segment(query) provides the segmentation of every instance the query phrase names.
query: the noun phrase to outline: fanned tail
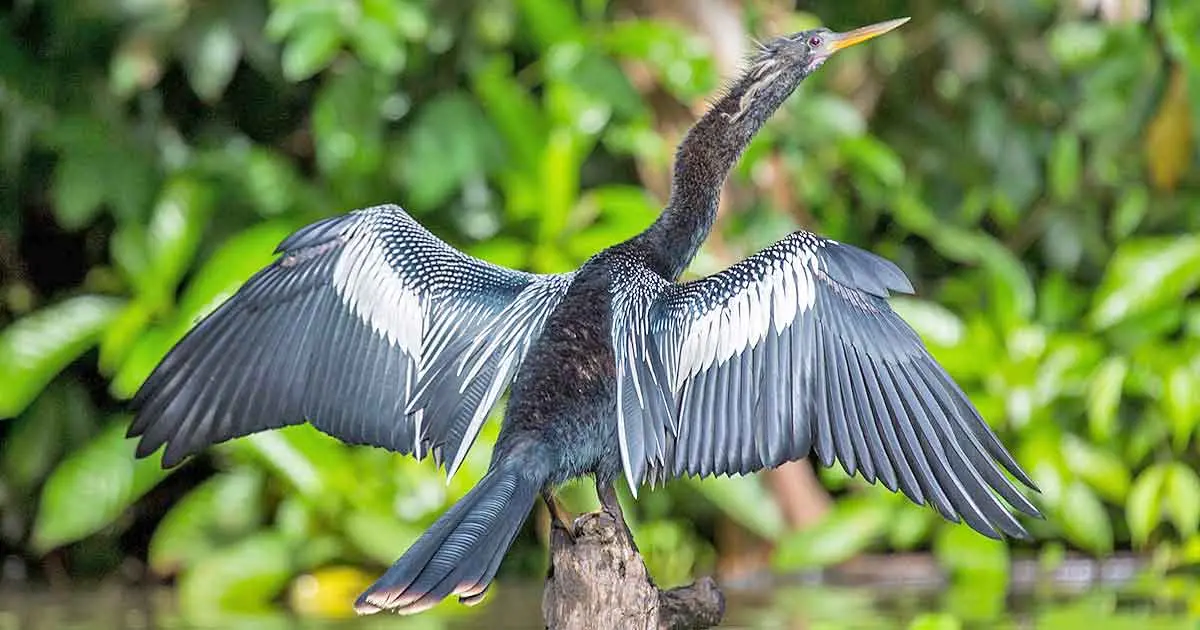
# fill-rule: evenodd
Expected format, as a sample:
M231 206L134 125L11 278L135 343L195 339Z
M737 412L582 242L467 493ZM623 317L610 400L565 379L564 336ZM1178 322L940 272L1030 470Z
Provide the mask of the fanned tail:
M356 600L355 608L359 615L391 610L400 614L413 614L427 609L450 595L457 595L464 604L472 605L479 602L499 568L501 561L531 509L540 489L540 484L512 466L492 470L466 495L430 527L389 570Z

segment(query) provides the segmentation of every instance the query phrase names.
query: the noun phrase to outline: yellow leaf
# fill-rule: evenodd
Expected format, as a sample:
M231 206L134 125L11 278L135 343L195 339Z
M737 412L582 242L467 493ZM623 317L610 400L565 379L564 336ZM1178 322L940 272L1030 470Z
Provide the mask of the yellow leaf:
M1177 66L1173 69L1169 85L1155 115L1148 125L1145 141L1145 150L1150 179L1153 186L1161 190L1173 190L1183 174L1189 167L1193 152L1192 141L1192 121L1190 116L1185 71Z
M292 583L289 594L289 600L292 610L302 617L328 618L337 618L350 617L354 615L352 604L359 594L371 584L372 578L357 568L342 566L331 566L318 569L310 573L299 576Z

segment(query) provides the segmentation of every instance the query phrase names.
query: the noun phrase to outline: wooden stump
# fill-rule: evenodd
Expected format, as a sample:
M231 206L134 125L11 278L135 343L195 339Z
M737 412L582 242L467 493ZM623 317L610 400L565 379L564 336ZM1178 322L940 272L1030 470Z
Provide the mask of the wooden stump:
M574 543L560 528L551 528L551 567L545 586L542 607L544 621L548 630L619 629L648 630L698 630L716 626L724 614L724 599L712 578L703 578L694 584L662 592L654 585L638 552L625 535L623 526L603 512L581 515L574 523Z

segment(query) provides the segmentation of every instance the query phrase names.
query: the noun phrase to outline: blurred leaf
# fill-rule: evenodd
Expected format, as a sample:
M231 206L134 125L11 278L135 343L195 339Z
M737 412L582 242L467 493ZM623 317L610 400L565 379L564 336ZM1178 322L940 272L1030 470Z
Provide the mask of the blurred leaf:
M1108 441L1115 433L1123 386L1128 370L1128 363L1123 357L1109 357L1096 368L1089 385L1088 406L1088 419L1090 435L1098 441Z
M946 613L923 613L911 621L908 626L908 630L960 630L962 626L961 622L955 617Z
M928 510L919 506L900 503L893 515L888 530L888 542L892 549L899 550L909 550L913 549L926 540L935 523L936 516Z
M75 231L91 224L102 204L108 207L118 219L129 221L140 219L148 208L158 183L159 166L144 140L129 132L122 120L74 115L65 117L50 128L47 140L59 154L51 190L56 218L65 229Z
M356 178L375 172L379 169L384 154L383 115L383 103L386 97L385 86L380 77L355 64L347 64L341 71L326 81L316 98L313 108L312 127L318 162L323 172L335 178L333 182L354 183Z
M52 383L28 409L15 420L0 444L0 471L5 482L20 491L33 491L58 462L62 454L73 446L76 439L85 437L77 434L72 425L90 428L94 420L94 409L85 389L78 382Z
M27 315L0 331L0 382L7 384L0 391L0 419L13 417L27 407L50 381L80 355L94 344L105 327L118 313L121 307L120 299L91 295L70 298Z
M533 170L538 163L547 137L546 121L528 92L512 76L512 60L506 57L497 57L473 73L473 90L481 101L485 111L510 150L511 167L523 171Z
M1125 502L1131 481L1130 473L1120 458L1112 453L1072 435L1066 435L1063 440L1062 445L1064 461L1070 470L1108 500L1118 503Z
M155 310L142 299L134 299L125 306L106 328L100 342L99 367L101 372L106 375L111 375L119 369L150 323Z
M401 169L401 180L408 193L408 202L413 208L424 209L443 203L469 176L486 174L490 167L499 163L499 142L476 104L463 93L452 92L441 95L430 101L420 110L409 131Z
M335 20L310 20L293 32L284 45L282 56L282 69L284 77L290 81L297 82L310 78L330 64L341 48L343 34L339 23Z
M373 583L374 578L358 568L342 566L331 566L322 568L296 577L289 588L288 599L291 610L302 617L330 619L354 617L352 602Z
M1126 190L1118 203L1110 221L1109 232L1111 237L1115 240L1123 240L1133 234L1145 217L1149 209L1150 203L1149 194L1145 186L1137 186Z
M1154 465L1142 471L1132 485L1126 504L1126 516L1133 541L1138 545L1145 545L1155 527L1161 522L1164 488L1167 470L1166 466Z
M689 477L688 484L709 500L728 517L752 532L768 540L778 540L785 532L785 522L777 504L756 477L716 477L702 481Z
M1193 156L1194 141L1192 116L1189 105L1187 90L1187 77L1184 68L1177 66L1172 70L1168 88L1156 114L1149 124L1146 132L1145 151L1151 183L1160 190L1174 190L1182 175L1189 169Z
M1101 502L1089 488L1081 483L1076 482L1070 484L1065 488L1062 499L1060 517L1064 533L1069 541L1097 555L1101 555L1111 552L1113 545L1113 532L1109 518Z
M215 102L222 94L233 76L241 55L241 45L229 24L221 19L206 19L194 28L188 31L182 43L182 60L189 83L198 96L207 102Z
M647 62L660 74L660 79L672 94L684 101L703 96L715 87L716 77L715 65L711 56L697 36L678 25L663 21L643 19L616 21L604 35L605 46L619 56L636 58Z
M143 290L151 292L151 296L166 300L173 295L177 284L192 261L214 204L214 193L202 182L194 178L183 176L177 176L166 183L151 216L147 232L147 250L149 279L143 283Z
M134 442L124 437L129 418L120 418L110 424L86 446L71 454L56 467L43 488L33 535L33 546L41 552L81 539L113 523L130 505L173 471L163 469L155 458L134 459Z
M1078 192L1081 175L1081 154L1080 141L1077 135L1069 132L1061 132L1056 137L1049 163L1049 174L1048 178L1053 198L1058 201L1068 201L1074 198Z
M422 533L420 529L398 519L395 514L377 512L366 510L356 510L346 514L342 527L347 539L364 556L384 566L392 564Z
M298 492L311 500L319 509L330 512L337 507L342 497L349 495L357 484L346 446L309 425L303 424L254 434L227 446L235 451L251 453Z
M1186 448L1195 429L1200 420L1200 379L1188 365L1177 365L1170 370L1164 379L1165 385L1163 404L1167 418L1172 427L1174 448L1181 452Z
M533 40L542 48L559 41L579 38L581 34L581 26L577 16L570 6L554 0L517 0L517 5Z
M981 535L967 527L955 526L944 526L939 528L934 541L934 552L940 565L950 572L952 579L965 579L975 583L993 581L1006 582L1009 572L1009 557L1008 548L1004 542L991 539Z
M192 623L209 623L223 614L264 612L271 609L273 599L283 592L292 574L292 550L283 537L277 534L265 532L242 540L208 555L182 574L178 583L180 612Z
M188 493L173 506L156 528L150 542L148 562L152 571L161 576L170 576L202 560L224 544L235 541L250 533L261 524L263 512L261 501L263 478L256 470L239 469L229 472L219 473Z
M1095 296L1091 319L1094 325L1103 328L1112 326L1127 318L1177 301L1200 285L1200 235L1181 235L1170 237L1148 238L1126 241L1119 246L1107 269Z
M793 533L782 539L776 549L772 565L781 571L826 566L848 559L866 549L885 532L891 512L890 506L872 496L858 496L838 502L824 519L810 528Z
M1200 528L1200 478L1195 470L1183 462L1175 462L1168 467L1163 480L1162 499L1172 518L1177 531L1181 537L1193 536Z

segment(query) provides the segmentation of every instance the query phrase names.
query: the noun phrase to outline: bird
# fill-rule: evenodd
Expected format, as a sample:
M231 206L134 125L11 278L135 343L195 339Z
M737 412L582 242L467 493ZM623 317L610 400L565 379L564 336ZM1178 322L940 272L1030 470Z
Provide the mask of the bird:
M162 466L171 466L215 443L304 421L349 444L370 445L433 460L453 477L504 391L510 392L487 471L474 487L442 514L354 604L358 613L416 613L452 596L469 605L482 600L508 549L539 498L547 502L555 527L569 527L553 492L569 479L592 476L603 511L628 530L615 488L623 478L635 500L641 487L683 476L744 475L812 455L823 466L839 465L992 538L1029 536L1013 511L1037 518L1041 513L1008 476L1034 491L1038 490L962 391L888 302L893 293L913 293L912 284L898 266L860 248L799 230L721 272L684 282L679 279L712 229L722 186L749 142L801 83L837 52L890 31L907 21L905 17L840 33L821 27L765 41L686 134L677 149L666 206L642 233L597 253L570 273L538 274L504 268L462 253L433 235L397 205L378 205L318 221L291 234L277 248L278 257L190 330L157 365L133 398L136 413L128 431L141 458L163 449Z

